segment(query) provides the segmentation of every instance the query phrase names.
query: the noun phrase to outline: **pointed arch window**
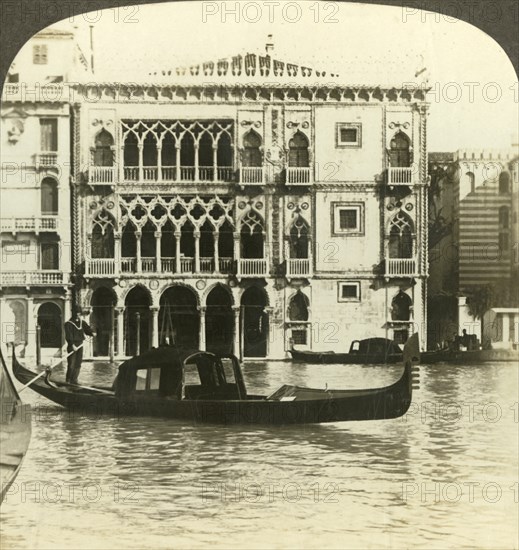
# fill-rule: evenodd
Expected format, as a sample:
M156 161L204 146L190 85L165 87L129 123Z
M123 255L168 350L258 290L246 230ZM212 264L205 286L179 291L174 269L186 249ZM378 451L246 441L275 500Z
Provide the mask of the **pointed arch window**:
M307 222L299 215L294 221L290 229L289 240L290 246L289 250L290 258L297 259L308 259L309 255L309 227Z
M114 258L114 220L107 212L100 212L95 218L93 222L91 245L91 258Z
M406 214L402 212L398 212L393 218L390 225L389 236L389 258L413 258L413 247L414 225L410 217Z
M103 128L97 135L95 139L95 147L93 153L93 160L94 166L113 166L114 161L113 154L114 139L110 133Z
M407 167L411 166L410 140L406 134L402 132L397 132L390 142L389 161L391 167Z
M248 131L243 138L243 143L242 166L247 167L262 167L262 157L260 148L262 144L262 140L258 133L253 130Z
M297 131L289 142L289 156L288 163L289 167L309 167L309 142L307 136L300 131Z
M244 217L241 222L240 238L241 246L241 258L247 259L264 258L264 230L263 221L259 215L256 212L250 211Z

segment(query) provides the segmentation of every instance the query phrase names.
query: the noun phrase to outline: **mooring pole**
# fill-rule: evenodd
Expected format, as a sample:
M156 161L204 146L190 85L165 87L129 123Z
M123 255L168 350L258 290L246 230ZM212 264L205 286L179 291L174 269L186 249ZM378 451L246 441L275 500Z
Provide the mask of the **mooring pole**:
M136 355L140 355L140 332L141 334L140 317L141 317L139 312L137 312L136 315L136 320L137 324L136 329Z
M115 350L115 315L114 306L111 306L111 324L110 337L109 350L110 362L112 363L114 362Z
M36 362L39 367L41 364L41 326L37 324L36 329Z

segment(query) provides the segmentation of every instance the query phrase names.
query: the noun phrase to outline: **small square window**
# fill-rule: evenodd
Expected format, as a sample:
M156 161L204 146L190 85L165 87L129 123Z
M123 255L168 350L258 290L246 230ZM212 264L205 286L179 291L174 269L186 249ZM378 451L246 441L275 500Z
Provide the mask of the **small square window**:
M307 345L307 330L305 329L292 329L292 338L293 344L298 345Z
M34 45L33 48L33 64L47 64L48 59L47 56L47 45Z
M355 123L337 123L336 130L336 147L361 147L361 124Z
M363 232L363 207L362 203L332 203L332 233L337 236L342 235L361 235Z
M348 302L353 301L357 302L360 301L360 281L356 281L352 282L338 282L338 302Z

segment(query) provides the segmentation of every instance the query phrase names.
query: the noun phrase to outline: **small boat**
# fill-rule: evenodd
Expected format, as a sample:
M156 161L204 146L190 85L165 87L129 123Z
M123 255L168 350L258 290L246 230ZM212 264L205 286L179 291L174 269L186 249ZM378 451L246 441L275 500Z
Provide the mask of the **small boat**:
M0 349L0 470L0 503L2 502L9 488L18 474L29 445L31 432L31 417L29 405L23 405L13 383L4 360L3 354Z
M333 351L329 351L321 352L290 349L289 352L295 361L310 363L339 364L392 364L401 362L403 358L402 351L398 344L392 340L376 337L362 340L356 340L352 342L349 353L337 353Z
M22 366L13 353L13 372L18 380L52 401L65 407L97 414L108 414L120 417L131 415L163 417L188 421L231 424L294 424L387 419L399 417L405 414L411 404L413 385L413 368L419 361L418 335L412 335L404 350L404 372L396 382L386 387L372 389L346 390L313 389L285 384L269 396L251 395L247 391L239 361L234 355L217 355L210 352L167 346L152 349L121 364L112 387L78 386L52 380L49 372L44 378L32 381L37 374Z
M490 362L510 362L519 363L519 350L459 350L446 349L442 350L428 351L421 353L421 362L424 364L432 364L444 362L454 364L474 364Z

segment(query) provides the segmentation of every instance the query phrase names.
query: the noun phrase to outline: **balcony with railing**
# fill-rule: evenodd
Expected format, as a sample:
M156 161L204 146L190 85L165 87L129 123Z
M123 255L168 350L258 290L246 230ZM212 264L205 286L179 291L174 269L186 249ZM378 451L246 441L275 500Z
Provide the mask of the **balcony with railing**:
M265 182L264 167L251 167L241 166L239 170L239 180L240 184L245 185L261 185Z
M308 258L289 258L286 262L286 274L287 278L295 278L308 277L312 275L312 271L311 260Z
M224 257L216 259L211 257L199 257L199 271L196 271L196 260L192 257L180 257L177 263L176 257L163 257L157 260L157 258L143 257L141 259L122 257L119 266L114 258L90 258L85 260L85 276L94 278L117 277L121 275L158 276L183 276L187 274L228 274L233 272L233 259Z
M219 183L232 182L234 177L234 169L230 166L150 166L125 166L123 169L123 177L125 182L137 182L139 181L161 183L180 183L184 182Z
M68 283L68 275L61 271L57 270L39 270L35 271L0 271L0 286L61 286Z
M35 155L35 164L38 168L38 166L57 166L58 153L56 152L43 151Z
M93 184L102 185L108 185L115 184L117 180L117 171L116 167L112 166L90 166L88 173L88 179L89 183Z
M408 277L417 276L417 262L415 258L386 258L385 263L385 273L386 277Z
M413 184L413 167L389 167L387 170L387 185L398 185L409 186Z
M4 218L0 219L0 231L15 234L19 232L32 232L36 233L43 232L57 232L59 229L59 218L55 215L45 215L47 216L33 217L22 217Z
M291 185L310 185L312 182L312 167L290 167L290 166L286 168L286 184Z
M267 260L263 258L245 259L238 259L237 266L237 278L252 278L265 277L268 275L268 271Z

